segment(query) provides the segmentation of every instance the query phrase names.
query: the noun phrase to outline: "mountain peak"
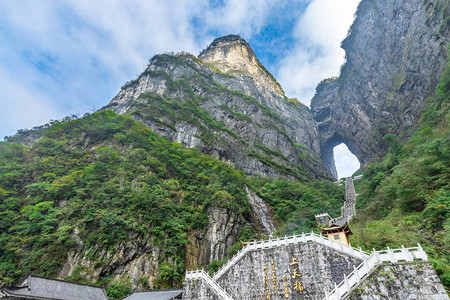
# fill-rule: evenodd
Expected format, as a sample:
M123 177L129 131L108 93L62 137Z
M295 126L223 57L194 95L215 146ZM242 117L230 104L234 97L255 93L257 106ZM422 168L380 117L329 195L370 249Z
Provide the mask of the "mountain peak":
M200 53L198 57L205 62L211 63L218 67L222 72L239 71L248 74L253 77L256 82L267 87L277 94L284 96L284 93L279 85L273 77L262 65L258 60L254 52L250 46L241 36L232 34L215 39L207 48Z
M226 55L230 52L230 50L242 47L246 48L248 55L256 58L254 53L250 46L240 35L231 34L221 37L217 38L204 50L200 53L199 58L206 60L216 53L216 52L221 51Z

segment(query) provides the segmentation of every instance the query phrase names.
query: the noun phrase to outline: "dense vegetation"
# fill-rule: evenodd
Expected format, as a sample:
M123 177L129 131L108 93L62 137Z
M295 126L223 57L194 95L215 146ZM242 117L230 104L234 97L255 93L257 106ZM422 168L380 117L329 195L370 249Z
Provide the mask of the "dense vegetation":
M357 202L360 207L357 218L353 224L352 229L354 233L352 244L368 249L374 248L379 249L385 247L414 246L420 243L428 254L445 287L450 288L450 134L450 63L448 62L441 77L441 83L437 88L435 95L426 100L424 107L424 113L420 121L419 128L409 140L401 143L393 135L387 135L383 138L390 144L390 151L381 162L370 165L364 173L364 177L358 190L360 195Z
M113 281L107 262L121 245L132 239L136 241L148 239L152 245L165 250L160 262L160 274L155 287L160 288L179 286L184 274L186 233L207 226L207 208L216 205L241 215L249 223L251 219L251 211L245 192L246 184L271 204L280 222L287 224L281 232L308 231L315 227L314 214L327 210L338 209L343 202L343 190L330 183L316 182L299 183L260 178L248 178L228 165L201 153L195 149L185 149L155 134L145 125L129 116L117 115L109 110L79 118L75 117L53 122L39 129L44 131L44 137L29 148L13 142L18 138L0 144L0 281L8 283L16 282L31 270L38 275L56 277L67 259L69 252L85 253L95 266L103 270L99 277L90 278L97 284L106 284L110 297L117 298L132 290L126 276ZM79 265L67 279L87 283L86 270ZM258 238L257 232L250 226L243 234L242 239Z
M279 233L281 235L306 232L313 230L317 230L317 225L315 219L315 215L327 212L332 216L336 217L340 215L340 209L343 204L344 198L344 189L327 181L295 182L281 180L277 180L269 178L251 178L248 182L252 190L257 191L257 193L273 210L277 220L283 224Z
M99 276L91 279L94 283L107 286L108 296L118 299L132 290L129 279L124 276L112 280L112 268L106 268L108 261L122 244L132 239L146 241L165 251L159 260L160 272L154 288L179 287L184 275L186 235L192 230L204 228L208 224L207 209L217 205L239 215L248 223L239 239L262 238L251 224L251 209L246 197L246 185L270 205L279 224L279 234L283 235L316 229L314 214L326 212L337 217L343 201L343 189L329 182L305 181L305 171L301 165L290 167L279 162L289 161L284 155L259 143L253 145L248 154L300 181L296 182L268 178L248 177L228 165L201 153L198 149L185 149L159 136L131 117L105 111L80 118L72 117L37 128L35 133L45 136L31 147L25 147L17 143L32 133L24 131L0 144L0 282L15 283L30 270L41 276L57 277L70 251L84 252L97 268L105 267ZM407 142L401 142L391 135L384 136L391 148L383 160L368 167L361 182L357 182L358 198L358 215L351 225L354 233L352 244L366 249L422 245L430 257L444 284L450 288L450 217L450 65L447 65L435 96L427 99L419 129ZM208 144L220 143L217 132L233 137L244 148L247 143L200 108L200 104L205 100L193 94L188 78L170 79L164 71L151 75L163 77L173 91L182 93L184 101L150 93L142 94L131 113L144 121L151 119L173 130L175 121L185 121L200 127L204 141ZM207 77L197 79L211 93L229 93L257 106L276 122L277 117L251 97L227 90ZM87 283L86 271L79 265L67 279ZM242 121L252 123L251 118L224 104L221 109ZM296 145L305 163L312 159L300 145ZM223 262L210 263L210 270L217 269ZM230 257L240 246L238 242L229 252ZM174 58L163 56L172 64ZM179 63L186 63L182 56Z
M222 194L232 195L230 203L220 203L249 219L250 210L243 187L245 178L241 173L220 162L194 150L186 150L154 134L145 125L125 116L120 116L108 111L80 119L54 123L47 130L45 136L30 149L11 143L0 143L0 213L0 274L2 281L11 282L30 270L45 276L55 276L66 260L68 251L80 249L76 235L83 241L85 250L92 251L88 255L96 261L99 247L111 252L119 243L130 238L131 233L143 238L151 234L155 245L163 249L172 262L168 266L172 272L161 279L161 286L179 283L184 273L184 254L185 232L195 228L202 228L207 221L205 210L223 199ZM110 274L102 274L105 278Z

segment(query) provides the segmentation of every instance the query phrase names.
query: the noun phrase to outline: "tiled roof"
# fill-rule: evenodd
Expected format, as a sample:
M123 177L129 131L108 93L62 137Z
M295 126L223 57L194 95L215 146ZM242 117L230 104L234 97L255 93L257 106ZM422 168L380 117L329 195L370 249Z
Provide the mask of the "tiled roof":
M122 300L162 300L181 299L182 291L184 290L181 289L177 290L167 290L155 291L135 292Z
M19 286L2 286L0 290L0 296L2 292L8 296L14 296L27 299L38 299L79 300L81 299L86 300L108 300L102 288L98 287L58 280L29 275L25 281Z

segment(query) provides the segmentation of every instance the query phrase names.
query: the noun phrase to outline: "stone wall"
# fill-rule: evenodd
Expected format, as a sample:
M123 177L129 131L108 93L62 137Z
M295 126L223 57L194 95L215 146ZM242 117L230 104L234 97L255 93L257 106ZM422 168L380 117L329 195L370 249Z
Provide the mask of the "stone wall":
M203 280L199 278L200 279L189 280L184 282L184 284L183 299L210 300L222 300L222 298L217 295L213 289L211 289L209 285Z
M435 271L430 263L426 262L412 262L408 263L385 264L378 267L355 288L351 292L349 296L343 299L354 300L364 300L369 299L373 300L390 299L413 299L417 300L444 299L449 299Z
M344 278L344 274L348 274L353 270L353 266L359 265L361 261L319 244L312 242L284 246L249 252L216 281L235 299L270 299L274 300L289 299L321 299L334 287L334 283L340 283Z

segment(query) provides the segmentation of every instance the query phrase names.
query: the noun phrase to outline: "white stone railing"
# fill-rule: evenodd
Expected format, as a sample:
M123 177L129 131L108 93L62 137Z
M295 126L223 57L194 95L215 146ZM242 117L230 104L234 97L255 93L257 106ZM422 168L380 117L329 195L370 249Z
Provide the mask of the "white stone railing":
M363 174L359 175L358 175L353 178L354 182L356 180L359 180L363 178Z
M220 297L225 300L234 300L218 283L214 280L202 269L203 270L187 271L185 276L185 280L191 280L200 279L207 283L211 289L215 291L216 294Z
M265 240L250 242L236 254L214 274L213 279L217 281L222 276L235 264L248 252L262 249L266 249L283 246L299 244L301 243L314 242L325 246L352 257L362 260L369 258L369 253L361 250L361 248L357 249L352 247L343 245L339 242L335 242L321 235L312 232L307 234L303 233L300 235L286 236L282 238L277 237Z
M428 261L428 257L419 244L418 247L408 248L403 247L398 249L389 249L381 251L375 251L357 267L355 267L353 272L348 275L349 276L344 275L344 279L339 285L335 284L335 288L322 299L324 300L340 300L350 292L353 288L359 284L366 275L380 264L387 262L395 263L401 261L406 261L408 262L419 259L423 261Z

